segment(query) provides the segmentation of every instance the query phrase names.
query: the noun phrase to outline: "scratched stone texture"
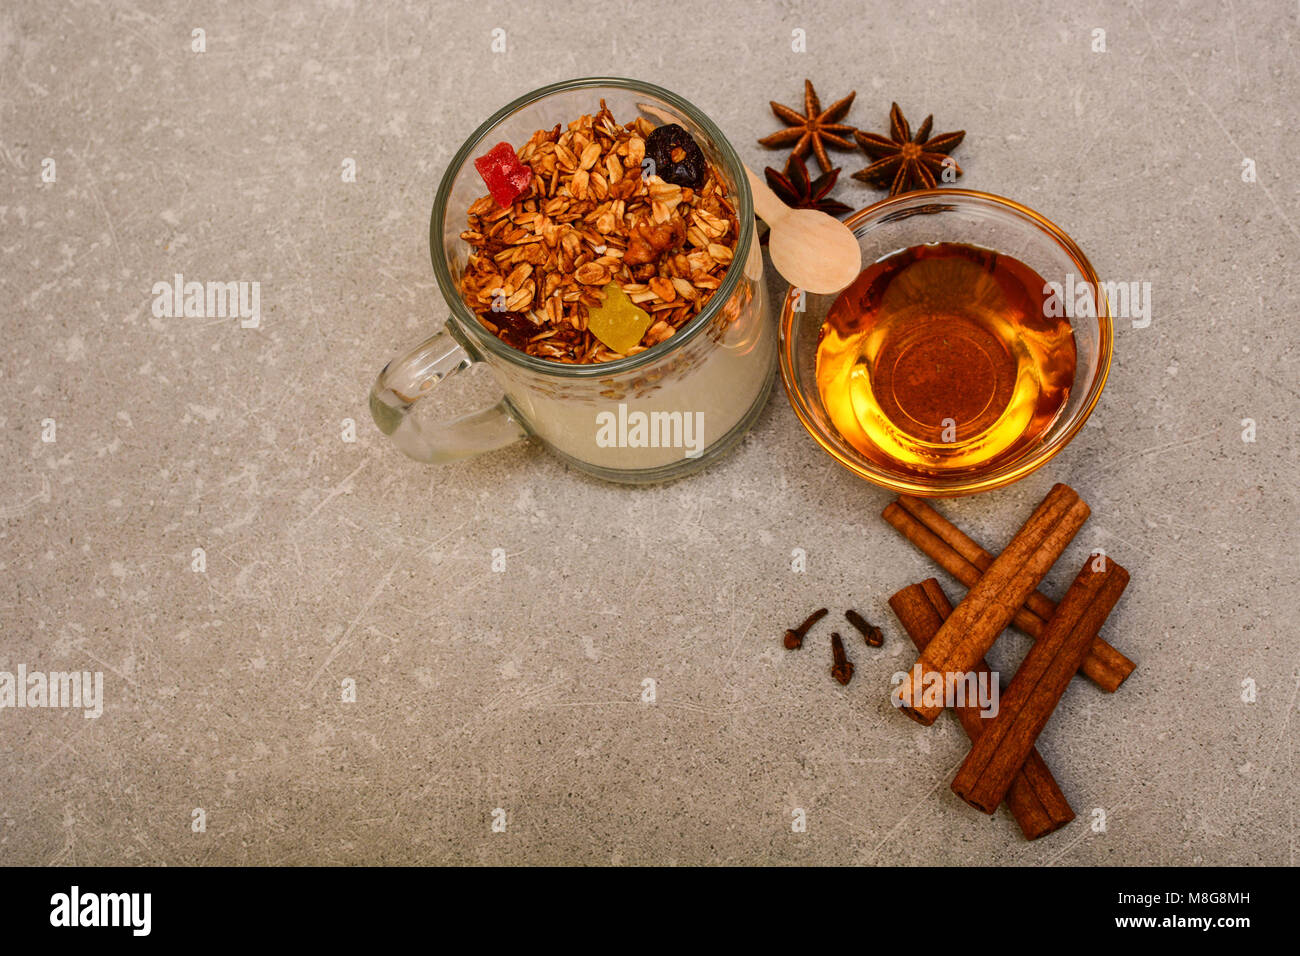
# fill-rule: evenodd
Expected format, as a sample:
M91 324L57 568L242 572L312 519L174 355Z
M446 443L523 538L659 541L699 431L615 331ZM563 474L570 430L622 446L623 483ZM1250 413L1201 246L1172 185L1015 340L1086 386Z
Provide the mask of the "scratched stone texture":
M893 3L566 4L20 3L0 2L0 298L4 327L0 670L102 670L103 717L52 709L0 710L0 864L673 863L1295 864L1298 852L1297 386L1297 10L1294 4L927 4L904 13ZM433 331L445 316L427 259L428 208L448 158L482 118L517 95L554 80L603 72L640 77L678 91L713 116L751 167L775 161L755 140L778 127L767 100L798 104L807 75L827 101L857 89L850 122L883 130L891 100L941 130L965 127L962 185L1020 199L1065 227L1107 278L1152 283L1153 323L1143 330L1121 322L1111 380L1090 426L1048 467L1016 487L942 507L987 547L1000 548L1055 480L1077 486L1095 514L1047 582L1058 595L1092 547L1105 547L1134 577L1106 632L1140 667L1114 697L1076 680L1039 744L1080 818L1063 831L1029 845L1005 811L985 818L947 789L967 743L947 716L926 730L891 711L888 679L914 656L885 599L933 570L877 517L888 496L837 468L805 433L778 389L745 443L708 472L667 486L633 489L598 483L527 444L439 469L404 460L369 422L365 394L387 356ZM262 322L154 317L151 287L179 272L192 281L260 281ZM781 649L780 632L820 605L857 608L887 631L881 651L848 641L858 674L847 689L830 681L825 622L798 654ZM491 398L488 376L463 376L441 392L449 410ZM990 658L1010 672L1027 642L1008 632ZM845 178L840 198L864 206L880 194ZM806 549L807 573L791 572L793 549ZM507 52L491 53L493 29L506 30ZM794 29L806 30L807 53L790 50ZM640 702L644 679L656 681L656 703ZM193 549L206 549L206 572L191 571ZM851 173L866 159L836 153Z

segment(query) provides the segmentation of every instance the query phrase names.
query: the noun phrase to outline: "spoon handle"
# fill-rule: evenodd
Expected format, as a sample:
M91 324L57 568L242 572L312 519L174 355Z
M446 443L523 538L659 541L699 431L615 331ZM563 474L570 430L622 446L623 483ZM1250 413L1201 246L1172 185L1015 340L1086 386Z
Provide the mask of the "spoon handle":
M779 221L791 211L754 171L746 166L745 170L747 174L757 215L767 223L770 228L775 229Z

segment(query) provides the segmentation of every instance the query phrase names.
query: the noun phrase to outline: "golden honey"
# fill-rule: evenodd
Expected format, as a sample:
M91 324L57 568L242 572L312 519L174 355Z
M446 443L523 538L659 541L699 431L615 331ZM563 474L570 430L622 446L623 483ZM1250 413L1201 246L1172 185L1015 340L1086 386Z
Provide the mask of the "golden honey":
M937 243L903 249L870 265L834 302L823 325L816 358L816 381L826 412L843 438L867 458L883 466L930 475L968 473L1012 458L1048 429L1067 402L1075 373L1076 349L1070 321L1046 306L1052 294L1041 276L1022 262L997 252L965 244Z

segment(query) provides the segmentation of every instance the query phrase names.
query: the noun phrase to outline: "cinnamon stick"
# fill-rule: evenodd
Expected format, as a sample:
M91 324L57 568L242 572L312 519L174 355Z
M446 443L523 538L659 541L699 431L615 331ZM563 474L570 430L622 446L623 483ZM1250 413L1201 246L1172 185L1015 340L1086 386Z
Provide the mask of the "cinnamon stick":
M883 517L905 537L961 583L971 588L994 561L994 557L923 500L909 496L900 496L897 501L886 508ZM1114 692L1136 667L1135 663L1098 635L1093 642L1081 668L1082 672L1106 692ZM1015 626L1034 639L1040 638L1045 621L1055 612L1056 604L1040 591L1034 591L1012 619Z
M904 713L929 726L944 706L934 693L922 694L937 679L943 682L970 671L1006 627L1088 517L1090 510L1073 489L1057 483L1008 545L973 586L926 647L898 691Z
M1004 801L1029 841L1051 833L1070 822L1075 815L1041 755L1034 748L1014 779ZM919 651L924 649L951 611L951 607L936 579L930 578L921 583L908 586L891 597L888 602ZM982 717L979 707L967 705L954 708L954 712L972 742L978 740L992 719ZM981 659L976 666L977 673L988 671L988 665Z
M1007 793L1087 651L1094 636L1127 586L1129 575L1122 567L1108 561L1102 571L1093 571L1091 559L1087 560L1047 624L1041 639L1031 647L999 702L999 712L972 747L952 783L953 791L970 805L991 814Z

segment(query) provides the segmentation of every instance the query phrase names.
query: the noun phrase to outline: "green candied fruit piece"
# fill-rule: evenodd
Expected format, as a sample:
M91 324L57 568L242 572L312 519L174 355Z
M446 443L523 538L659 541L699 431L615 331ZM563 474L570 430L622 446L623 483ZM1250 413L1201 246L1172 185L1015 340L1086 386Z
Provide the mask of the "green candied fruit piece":
M652 322L651 316L632 302L617 282L611 282L602 289L603 300L599 306L588 308L588 328L597 339L608 348L621 354L626 354L639 343Z

